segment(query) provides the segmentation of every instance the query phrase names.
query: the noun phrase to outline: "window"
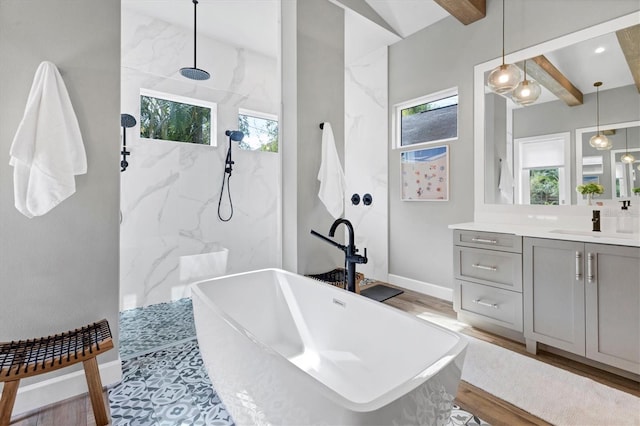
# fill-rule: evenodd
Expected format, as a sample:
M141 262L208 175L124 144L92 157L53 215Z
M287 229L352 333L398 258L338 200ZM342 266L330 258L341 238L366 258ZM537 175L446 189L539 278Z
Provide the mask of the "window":
M242 149L258 151L273 152L278 152L278 119L276 115L240 109L238 117L238 124L239 130L243 132L245 136L239 145Z
M570 204L571 191L570 186L570 133L563 133L515 140L515 151L514 166L516 173L516 196L520 204L557 205Z
M215 139L216 104L204 101L163 93L146 90L141 90L140 101L140 137L143 138L176 142L184 142L216 146Z
M394 147L399 148L413 145L447 141L457 139L458 133L458 97L457 88L453 88L399 104L394 107L394 121L396 142Z

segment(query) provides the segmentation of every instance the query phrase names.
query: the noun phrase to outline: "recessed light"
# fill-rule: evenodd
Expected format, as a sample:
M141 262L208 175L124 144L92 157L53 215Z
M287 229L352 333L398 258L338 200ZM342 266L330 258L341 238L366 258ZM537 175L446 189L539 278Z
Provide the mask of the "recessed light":
M596 48L594 52L597 54L601 53L605 51L605 48L603 47L600 47Z

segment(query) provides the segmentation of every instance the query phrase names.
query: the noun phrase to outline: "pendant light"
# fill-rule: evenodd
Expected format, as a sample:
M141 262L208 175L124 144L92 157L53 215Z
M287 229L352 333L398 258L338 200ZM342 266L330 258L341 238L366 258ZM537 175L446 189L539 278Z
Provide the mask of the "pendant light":
M199 0L192 0L194 7L194 67L185 67L180 69L180 74L185 77L194 80L206 80L210 78L210 75L207 71L197 68L196 63L196 40L197 30L196 32L197 24L197 19L196 8Z
M518 84L513 93L513 99L520 105L524 106L529 105L535 102L539 97L541 93L541 89L540 84L533 80L527 80L527 75L526 71L527 59L524 62L524 79Z
M596 88L597 112L597 130L596 135L591 138L589 142L590 145L598 150L606 150L611 148L611 143L605 135L600 133L599 124L599 88L603 83L598 81L593 84Z
M628 164L630 164L634 162L635 161L635 157L628 151L628 129L629 128L625 129L625 152L621 157L621 162Z
M490 89L494 92L500 94L505 94L513 91L520 81L520 70L514 64L505 64L504 58L505 54L504 44L505 38L504 34L505 22L505 1L503 0L502 3L502 64L493 70L489 75L487 83Z

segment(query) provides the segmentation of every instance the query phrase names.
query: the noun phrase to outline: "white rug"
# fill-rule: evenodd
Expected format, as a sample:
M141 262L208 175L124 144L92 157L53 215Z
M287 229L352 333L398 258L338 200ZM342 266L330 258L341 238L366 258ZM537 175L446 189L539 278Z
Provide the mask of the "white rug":
M463 380L528 412L554 425L567 426L613 425L617 426L630 425L640 426L640 399L626 393L564 370L466 335L469 344L462 375ZM465 326L452 320L437 320L426 313L420 317L458 331Z

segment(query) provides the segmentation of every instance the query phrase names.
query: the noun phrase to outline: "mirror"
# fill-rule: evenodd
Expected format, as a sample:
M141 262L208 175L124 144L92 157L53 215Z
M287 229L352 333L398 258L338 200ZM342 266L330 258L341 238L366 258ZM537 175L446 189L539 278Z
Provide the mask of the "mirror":
M640 121L601 126L600 129L612 143L612 150L598 150L589 145L589 141L596 133L596 127L576 129L576 141L581 141L576 146L576 158L582 158L581 162L577 165L575 178L578 184L591 183L597 183L603 185L605 191L596 199L609 200L616 200L627 199L634 194L633 189L640 187L640 172L637 168L640 163ZM634 157L633 163L625 163L620 160L627 151ZM577 204L585 204L586 200L584 196L577 194Z
M505 96L492 93L486 85L488 73L502 62L500 58L476 66L474 75L475 89L474 103L476 158L476 208L491 204L554 205L576 205L587 204L582 195L576 192L576 186L586 181L602 184L606 190L598 200L613 200L633 195L633 187L637 187L640 170L619 162L627 147L640 162L640 92L640 80L637 85L624 53L634 49L637 53L640 40L636 33L624 40L629 31L640 31L640 13L634 13L509 55L504 59L523 68L526 60L528 79L537 79L542 85L542 94L535 103L523 107L514 102L509 95ZM611 150L597 151L589 145L589 140L596 132L598 114L600 130L607 132L613 146ZM596 95L596 81L604 82ZM563 78L572 84L566 85Z

